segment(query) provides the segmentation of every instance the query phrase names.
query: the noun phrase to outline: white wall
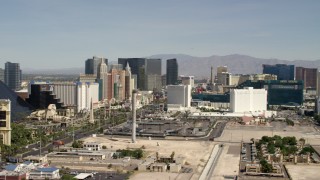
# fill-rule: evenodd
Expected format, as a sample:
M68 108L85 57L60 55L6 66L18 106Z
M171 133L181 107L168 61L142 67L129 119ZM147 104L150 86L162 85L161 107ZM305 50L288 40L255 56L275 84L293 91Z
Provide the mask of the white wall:
M180 76L181 80L183 85L190 85L192 89L193 86L194 88L194 76Z
M179 104L183 107L190 107L191 103L191 86L189 85L170 85L168 86L167 87L167 104Z
M52 84L54 93L61 101L65 106L74 106L76 105L77 97L77 91L76 84L72 83L66 83L64 84Z
M258 111L266 111L267 109L267 90L263 89L254 89L251 87L244 89L235 89L231 90L230 97L230 108L232 112L246 112L253 111L251 112Z
M183 85L170 85L168 86L167 87L167 104L180 104L182 106L186 105L185 104L185 86Z
M93 103L97 103L99 100L99 84L97 83L79 83L77 86L77 107L78 111L82 110L83 109L88 109L89 111L91 104L91 98Z
M185 88L185 104L182 106L187 107L191 107L191 98L192 100L191 91L191 85L186 85Z

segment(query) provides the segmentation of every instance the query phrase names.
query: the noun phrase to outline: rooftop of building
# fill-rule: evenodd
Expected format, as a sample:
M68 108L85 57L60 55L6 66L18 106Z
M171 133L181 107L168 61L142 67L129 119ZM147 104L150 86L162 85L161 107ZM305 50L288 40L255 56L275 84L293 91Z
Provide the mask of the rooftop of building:
M36 169L36 171L41 172L53 172L59 170L58 168L54 167L47 167L45 168L40 168Z

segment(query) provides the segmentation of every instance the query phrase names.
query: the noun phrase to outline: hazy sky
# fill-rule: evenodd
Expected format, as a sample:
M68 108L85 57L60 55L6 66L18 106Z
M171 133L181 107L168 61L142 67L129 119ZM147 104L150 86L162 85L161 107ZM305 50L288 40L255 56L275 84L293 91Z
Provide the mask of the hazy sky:
M70 67L82 67L86 59L95 55L105 57L112 61L120 57L142 57L156 54L169 53L179 53L197 56L224 55L233 54L243 54L263 58L275 58L291 60L301 59L306 60L313 60L320 59L320 0L258 0L254 1L246 0L221 0L217 1L211 0L7 0L0 3L0 68L7 61L20 62L22 67L45 68Z

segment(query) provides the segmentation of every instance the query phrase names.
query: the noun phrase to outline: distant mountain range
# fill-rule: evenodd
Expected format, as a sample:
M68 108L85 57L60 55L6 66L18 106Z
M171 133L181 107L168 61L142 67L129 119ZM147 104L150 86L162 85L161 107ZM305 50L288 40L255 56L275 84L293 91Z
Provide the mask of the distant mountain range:
M312 60L314 61L306 60L294 60L294 61L274 59L269 59L257 58L245 55L233 54L234 55L218 56L214 55L209 57L195 57L187 55L181 54L161 54L157 55L150 56L150 58L160 58L163 60L162 67L162 72L165 73L166 69L166 59L176 58L178 60L179 72L180 75L192 75L198 78L204 78L210 76L210 67L213 66L214 68L214 73L216 73L216 66L227 66L230 73L235 74L251 74L262 73L262 64L290 64L303 67L310 68L316 68L320 67L320 60Z
M320 67L320 60L312 60L314 61L306 60L296 60L292 61L288 60L270 59L257 58L245 55L233 54L234 55L219 56L215 55L208 57L197 57L181 54L160 54L151 56L147 58L159 58L163 60L162 67L162 73L165 74L166 68L166 59L176 58L178 60L179 72L180 75L192 75L198 78L204 78L210 76L210 67L213 66L214 68L214 73L216 73L216 66L227 66L230 73L235 74L249 74L262 73L262 64L290 64L303 67L310 68L316 68ZM23 73L30 74L77 74L84 73L84 68L77 68L51 69L33 70L35 69L23 69ZM115 62L109 62L112 63L117 63Z

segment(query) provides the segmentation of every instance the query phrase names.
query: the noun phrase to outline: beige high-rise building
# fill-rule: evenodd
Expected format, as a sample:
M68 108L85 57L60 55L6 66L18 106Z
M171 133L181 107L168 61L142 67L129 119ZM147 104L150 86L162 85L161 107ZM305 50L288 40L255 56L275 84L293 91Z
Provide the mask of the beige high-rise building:
M317 72L317 95L319 98L320 94L320 69L318 69ZM319 108L320 108L320 107L319 106Z
M253 76L252 74L252 79L249 80L277 80L277 75L269 74L254 74Z
M208 82L212 85L214 82L215 77L214 79L214 77L213 66L211 66L210 77L210 82Z
M133 89L133 81L131 71L131 69L128 63L125 69L125 74L126 72L125 77L125 99L127 100L131 100L131 94L133 93L131 93Z
M1 138L0 143L7 145L11 145L11 101L6 99L0 99L0 140Z
M230 85L230 78L231 74L227 72L221 72L223 73L219 73L217 77L217 83L224 85Z
M114 98L117 100L121 100L119 101L125 100L125 89L126 85L125 81L126 71L124 70L115 69L111 69L109 75L109 82L108 95L109 99Z
M228 73L227 66L218 66L217 69L216 83L224 85L229 85L229 79L230 73Z
M277 75L265 74L239 74L241 75L237 74L239 75L230 75L230 84L228 85L235 86L239 85L241 84L248 80L277 80Z
M99 83L100 84L99 91L100 97L99 95L99 100L103 100L108 99L108 68L104 60L104 58L101 58L101 60L98 66L97 76L97 80Z
M96 82L97 76L93 74L80 74L78 78L78 81L81 82L88 82L92 83Z
M222 73L226 73L227 71L228 73L227 66L218 66L217 69L217 74Z

